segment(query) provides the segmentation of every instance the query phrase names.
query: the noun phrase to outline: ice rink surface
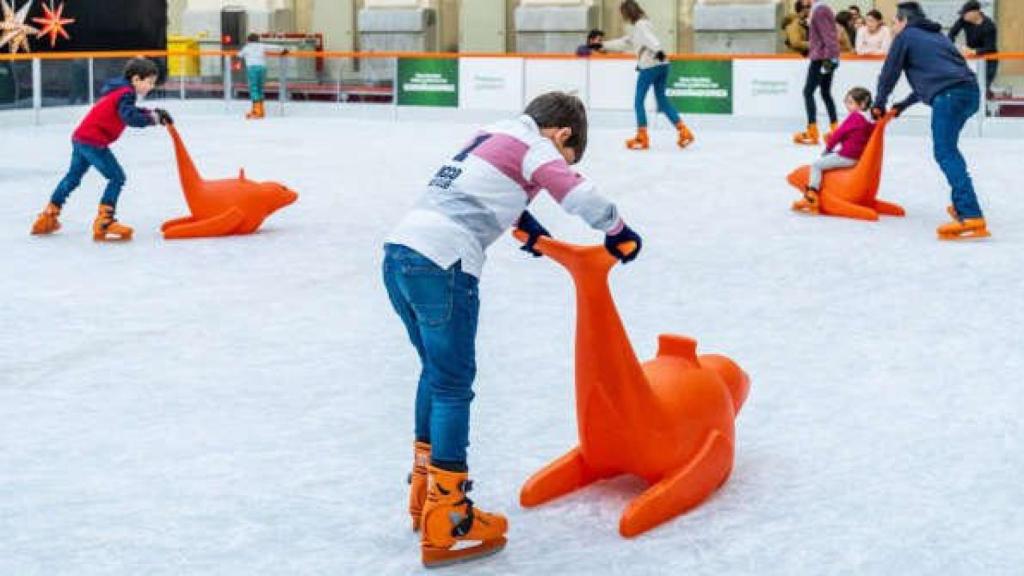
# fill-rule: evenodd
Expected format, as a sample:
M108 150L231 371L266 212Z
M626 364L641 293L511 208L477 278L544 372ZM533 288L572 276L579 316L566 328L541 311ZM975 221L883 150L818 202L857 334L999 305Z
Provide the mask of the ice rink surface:
M963 144L994 238L978 243L939 243L933 229L944 221L948 192L925 137L890 137L881 197L904 204L909 216L872 223L796 215L784 174L817 152L788 144L789 134L702 131L691 150L675 150L671 132L657 131L648 154L623 150L627 130L595 130L581 171L596 180L646 242L640 259L612 272L613 293L639 356L649 359L661 331L692 335L702 351L727 354L751 374L751 394L738 420L735 472L723 489L698 509L631 541L617 535L618 515L643 486L630 478L605 482L532 511L518 507L518 489L528 476L576 443L572 374L573 297L568 278L554 262L526 257L507 236L492 247L484 274L471 454L478 504L510 515L510 545L497 557L437 574L1020 574L1024 563L1024 435L1021 375L1024 371L1024 207L1020 192L1024 140L967 139ZM29 237L29 226L68 165L70 125L1 128L0 295L0 574L405 574L419 572L419 550L405 511L417 361L380 283L381 242L435 171L477 128L468 124L295 118L246 123L237 118L183 115L177 123L204 177L228 177L244 165L250 178L279 180L299 192L300 201L269 218L262 231L250 237L166 242L157 234L161 221L186 214L168 135L161 129L130 132L114 149L129 175L118 216L137 230L135 242L94 245L89 230L102 182L92 173L65 207L64 229L51 238ZM555 235L582 243L602 240L544 196L533 210Z

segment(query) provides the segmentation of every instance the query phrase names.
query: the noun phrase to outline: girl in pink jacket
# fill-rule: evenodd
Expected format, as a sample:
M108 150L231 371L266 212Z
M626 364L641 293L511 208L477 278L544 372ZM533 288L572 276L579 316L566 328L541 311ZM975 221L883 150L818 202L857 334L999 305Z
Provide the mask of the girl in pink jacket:
M870 114L872 99L871 93L866 88L854 87L845 95L844 103L849 114L841 126L827 137L825 153L811 165L810 177L805 196L807 207L816 212L819 206L819 191L824 171L855 166L865 150L875 128L875 124Z

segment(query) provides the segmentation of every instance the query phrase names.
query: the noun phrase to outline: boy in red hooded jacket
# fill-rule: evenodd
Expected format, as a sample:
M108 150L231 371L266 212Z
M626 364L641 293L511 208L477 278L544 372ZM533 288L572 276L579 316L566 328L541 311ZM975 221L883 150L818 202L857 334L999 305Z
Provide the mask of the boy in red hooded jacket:
M117 201L126 179L124 172L109 146L120 137L126 126L140 128L173 122L169 114L163 109L150 110L136 106L137 99L145 97L155 86L159 72L154 62L143 58L134 58L125 65L123 79L109 80L102 90L103 96L93 107L72 135L73 149L71 163L67 173L55 190L48 205L37 218L32 228L32 234L51 234L60 228L59 215L66 198L80 185L83 175L93 166L108 180L93 227L93 240L131 240L133 229L116 221L114 214Z

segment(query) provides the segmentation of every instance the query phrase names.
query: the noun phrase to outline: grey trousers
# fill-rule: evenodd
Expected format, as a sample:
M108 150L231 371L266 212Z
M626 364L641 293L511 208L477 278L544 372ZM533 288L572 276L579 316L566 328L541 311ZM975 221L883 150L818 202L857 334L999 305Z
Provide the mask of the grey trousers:
M829 170L852 167L858 164L856 160L850 159L833 152L823 155L811 165L809 184L809 188L816 190L820 190L821 183L823 172Z

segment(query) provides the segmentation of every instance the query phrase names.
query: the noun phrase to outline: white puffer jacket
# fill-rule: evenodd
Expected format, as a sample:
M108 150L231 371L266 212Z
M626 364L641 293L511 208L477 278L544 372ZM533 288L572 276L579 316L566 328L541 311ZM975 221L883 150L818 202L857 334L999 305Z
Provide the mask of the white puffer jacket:
M667 64L667 62L660 62L655 58L655 54L663 49L656 35L651 21L647 18L643 18L633 25L628 35L621 38L607 41L603 45L607 51L623 52L632 51L638 56L638 68L642 70Z

